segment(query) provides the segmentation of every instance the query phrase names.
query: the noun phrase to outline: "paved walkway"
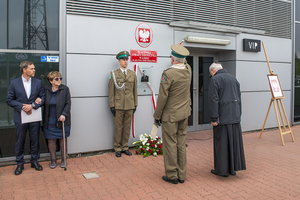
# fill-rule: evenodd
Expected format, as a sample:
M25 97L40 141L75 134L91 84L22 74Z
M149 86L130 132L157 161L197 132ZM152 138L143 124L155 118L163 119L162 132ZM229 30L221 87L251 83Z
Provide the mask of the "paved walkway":
M262 138L259 140L259 132L247 133L243 134L247 170L237 172L237 175L226 178L213 175L209 172L213 167L213 153L212 130L189 133L187 139L187 153L188 157L187 178L184 184L175 185L165 182L161 178L164 173L163 156L143 158L139 155L127 156L123 154L121 158L116 158L113 152L102 155L68 159L67 172L58 167L51 170L49 166L49 161L41 162L44 170L40 172L30 168L30 164L26 164L22 174L18 176L14 175L15 166L0 167L0 199L21 199L38 200L49 199L120 199L185 199L292 199L300 199L300 125L292 127L296 142L292 142L290 135L284 135L285 146L282 146L278 129L264 132ZM86 180L82 173L96 172L100 177Z

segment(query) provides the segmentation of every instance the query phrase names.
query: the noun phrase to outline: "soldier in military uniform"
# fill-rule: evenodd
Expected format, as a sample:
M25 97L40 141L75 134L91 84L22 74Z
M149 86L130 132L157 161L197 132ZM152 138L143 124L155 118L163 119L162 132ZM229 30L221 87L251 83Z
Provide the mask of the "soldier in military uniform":
M185 61L185 57L189 55L189 51L181 45L175 44L171 46L172 51L171 54L171 62L172 66L164 71L162 75L156 107L154 115L156 125L162 123L162 136L164 140L163 151L165 171L165 176L162 177L163 180L175 184L184 183L186 176L186 169L187 165L186 156L186 144L185 146L187 132L188 118L191 113L190 87L191 79L191 68Z
M125 51L121 51L116 57L120 65L120 68L111 72L109 78L109 105L112 113L114 117L114 149L116 153L116 157L121 157L121 152L127 155L131 156L132 154L128 149L128 143L132 118L138 104L137 97L137 78L135 72L131 70L127 69L129 52Z

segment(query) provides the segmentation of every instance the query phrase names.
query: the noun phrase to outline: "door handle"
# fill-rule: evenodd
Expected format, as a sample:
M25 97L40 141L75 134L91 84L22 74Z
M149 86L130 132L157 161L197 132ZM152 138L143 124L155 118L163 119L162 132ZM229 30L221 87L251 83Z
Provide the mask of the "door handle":
M197 88L194 88L194 92L196 92Z

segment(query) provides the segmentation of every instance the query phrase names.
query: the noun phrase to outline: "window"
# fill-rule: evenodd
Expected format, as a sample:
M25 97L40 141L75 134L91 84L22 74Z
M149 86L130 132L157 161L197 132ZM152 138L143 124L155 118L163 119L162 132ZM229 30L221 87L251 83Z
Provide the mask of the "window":
M41 62L41 56L48 56L50 55L40 54L2 53L0 53L0 147L2 154L0 157L7 157L14 156L15 140L14 112L11 107L7 106L6 101L7 91L11 80L12 80L21 76L19 66L22 61L27 60L33 61L36 69L35 78L41 79L44 85L49 84L46 78L47 73L51 71L59 71L59 62ZM40 138L40 149L41 153L48 152L46 141L43 136L43 134L41 131ZM30 148L30 141L28 135L25 142L25 154L29 154ZM53 54L50 56L59 56Z
M295 19L296 21L300 21L300 12L296 12L299 11L300 11L300 0L295 0Z
M2 0L0 3L0 49L21 49L44 50L58 50L59 42L59 0L27 0L23 1L17 0Z
M300 121L300 23L296 23L295 26L295 93L294 110L294 121Z

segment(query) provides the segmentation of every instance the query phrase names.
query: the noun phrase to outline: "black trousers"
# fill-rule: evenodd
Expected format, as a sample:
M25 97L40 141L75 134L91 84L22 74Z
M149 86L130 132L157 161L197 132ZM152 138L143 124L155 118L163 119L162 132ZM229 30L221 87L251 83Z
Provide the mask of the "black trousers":
M31 122L33 123L28 123L24 124L20 123L15 123L15 125L16 131L15 129L16 137L15 152L17 165L22 165L25 163L24 156L24 147L26 135L27 131L29 131L30 141L30 147L31 155L30 162L33 163L37 161L40 157L39 139L40 131L40 122Z

